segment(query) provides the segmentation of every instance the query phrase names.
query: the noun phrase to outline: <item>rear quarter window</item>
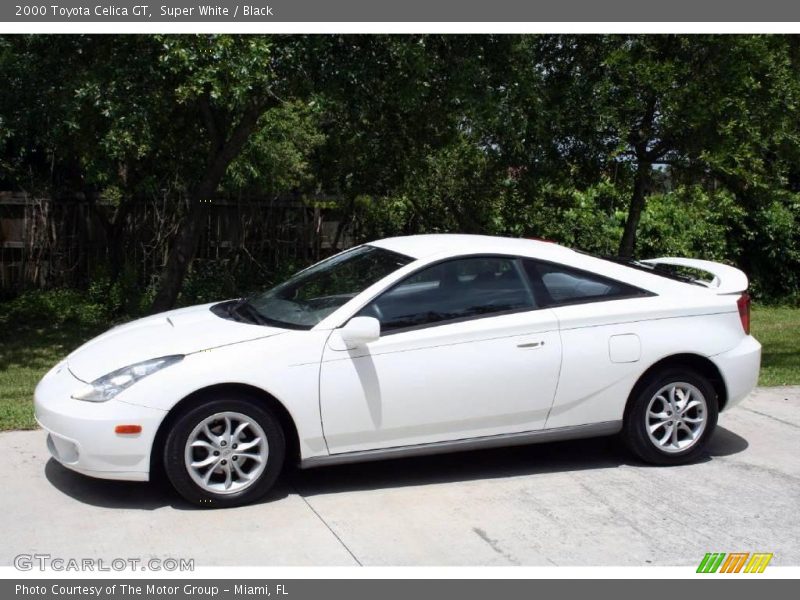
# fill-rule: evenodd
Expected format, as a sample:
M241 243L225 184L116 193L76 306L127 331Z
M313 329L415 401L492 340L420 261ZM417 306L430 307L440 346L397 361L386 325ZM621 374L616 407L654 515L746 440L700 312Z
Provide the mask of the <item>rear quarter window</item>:
M536 300L544 305L558 305L628 298L651 295L648 292L627 284L598 275L560 265L531 260L523 260L525 271L530 279L537 296L542 296Z

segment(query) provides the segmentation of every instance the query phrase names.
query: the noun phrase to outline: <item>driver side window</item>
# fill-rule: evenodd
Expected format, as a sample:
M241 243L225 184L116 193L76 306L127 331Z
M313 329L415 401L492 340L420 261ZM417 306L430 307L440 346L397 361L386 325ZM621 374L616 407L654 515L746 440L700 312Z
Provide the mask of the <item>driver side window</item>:
M381 323L381 332L386 333L510 312L535 308L533 297L517 260L503 257L472 257L443 262L426 268L400 282L364 307L357 315L376 317Z

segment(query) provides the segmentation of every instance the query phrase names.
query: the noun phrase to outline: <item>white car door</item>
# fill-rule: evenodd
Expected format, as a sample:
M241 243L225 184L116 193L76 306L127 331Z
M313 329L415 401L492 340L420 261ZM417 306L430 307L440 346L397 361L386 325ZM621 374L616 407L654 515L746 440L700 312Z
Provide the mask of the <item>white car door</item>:
M537 430L544 425L555 394L561 357L557 318L551 309L538 308L519 261L509 257L473 257L449 260L426 268L394 286L360 311L359 316L374 316L381 321L382 336L376 341L347 351L336 331L331 334L323 354L320 378L320 401L324 435L331 454L403 446Z
M546 425L547 429L610 422L620 422L630 389L642 371L642 339L654 341L668 339L675 325L673 320L651 320L653 307L659 302L658 297L622 282L565 266L533 260L523 260L529 280L547 305L552 306L561 326L562 360L558 390Z

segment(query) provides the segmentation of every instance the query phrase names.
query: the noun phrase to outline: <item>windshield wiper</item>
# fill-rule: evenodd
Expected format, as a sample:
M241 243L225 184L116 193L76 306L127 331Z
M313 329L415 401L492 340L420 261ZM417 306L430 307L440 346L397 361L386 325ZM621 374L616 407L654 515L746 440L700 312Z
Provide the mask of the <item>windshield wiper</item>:
M231 304L228 309L230 315L234 317L238 317L249 322L261 325L268 325L272 324L271 320L262 315L249 301L246 297L243 297Z
M263 325L266 324L266 319L256 310L249 304L249 300L244 297L232 302L227 306L227 312L234 320Z
M225 309L228 315L235 320L239 321L246 320L237 310L248 300L245 298L240 298L234 301L230 301L225 304Z
M253 305L248 298L240 298L239 300L231 302L228 308L228 314L234 319L260 325L289 329L307 330L312 326L304 326L278 320L266 316Z

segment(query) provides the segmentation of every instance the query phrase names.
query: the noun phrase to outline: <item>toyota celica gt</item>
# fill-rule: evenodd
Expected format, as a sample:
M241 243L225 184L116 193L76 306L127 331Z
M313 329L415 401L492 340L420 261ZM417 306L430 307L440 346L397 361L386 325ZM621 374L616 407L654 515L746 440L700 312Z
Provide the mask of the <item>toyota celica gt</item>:
M566 439L619 434L639 460L658 465L678 465L700 458L722 411L732 408L749 394L758 380L761 346L749 333L748 279L739 269L715 262L684 258L662 258L638 261L600 258L545 241L467 235L443 234L389 238L348 249L301 271L272 289L244 298L174 310L117 326L77 349L45 375L35 390L35 411L53 457L68 468L96 478L146 481L161 472L184 498L201 506L224 507L253 502L272 487L287 459L309 467Z

